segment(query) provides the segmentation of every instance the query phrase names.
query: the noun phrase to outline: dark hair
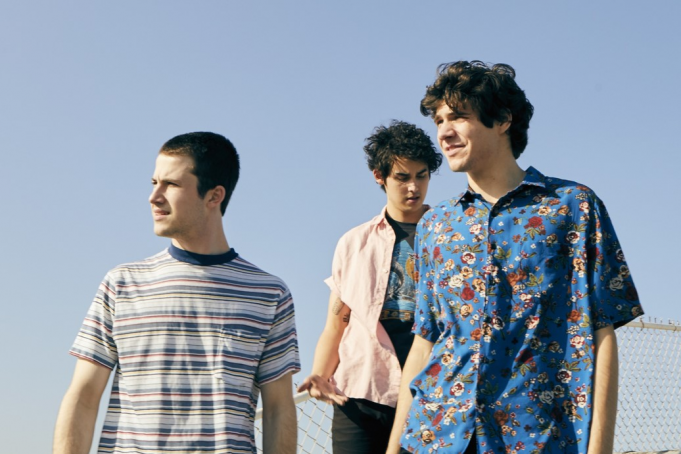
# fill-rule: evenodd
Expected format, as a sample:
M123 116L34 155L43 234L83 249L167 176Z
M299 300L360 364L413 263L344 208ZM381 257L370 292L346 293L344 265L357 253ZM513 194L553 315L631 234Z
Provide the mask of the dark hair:
M444 101L454 112L463 111L466 103L472 108L486 127L491 128L495 122L505 122L511 116L511 126L507 132L510 137L513 156L517 159L527 146L529 124L533 114L534 108L515 81L515 71L510 65L502 64L488 65L480 61L460 61L439 65L436 82L427 88L426 94L421 102L420 110L423 115L432 117Z
M197 189L200 197L204 197L208 191L218 186L224 186L226 193L225 197L220 206L223 216L239 177L239 157L235 148L230 141L221 135L209 132L194 132L176 136L166 142L160 149L159 154L188 156L194 161L192 172L198 179Z
M438 169L442 162L442 155L435 148L429 136L421 129L412 124L401 121L392 120L388 127L382 125L375 128L373 134L366 139L364 149L369 169L373 171L378 170L382 177L386 178L390 173L395 159L399 157L422 162L428 166L429 175Z

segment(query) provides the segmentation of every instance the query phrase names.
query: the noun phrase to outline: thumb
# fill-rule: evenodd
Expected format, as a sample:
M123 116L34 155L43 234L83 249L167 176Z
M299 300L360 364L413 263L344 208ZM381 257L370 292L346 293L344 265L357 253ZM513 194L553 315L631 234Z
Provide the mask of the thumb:
M309 390L309 389L311 386L311 379L312 378L308 377L304 379L304 380L297 388L297 392L301 392Z

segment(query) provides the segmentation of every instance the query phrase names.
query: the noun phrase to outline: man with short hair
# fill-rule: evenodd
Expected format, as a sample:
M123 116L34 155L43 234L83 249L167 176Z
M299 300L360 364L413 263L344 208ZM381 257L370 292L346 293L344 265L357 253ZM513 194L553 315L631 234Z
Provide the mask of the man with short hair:
M157 454L162 452L255 453L254 418L260 392L263 397L263 445L265 453L294 453L296 449L296 413L292 395L291 375L300 369L292 297L285 283L243 259L228 244L221 219L239 177L239 158L231 142L219 134L199 132L177 136L164 144L157 157L150 199L155 234L172 239L169 248L148 259L119 266L109 272L101 284L70 353L78 358L73 379L62 403L56 425L53 452L57 454L87 454L90 449L99 402L111 371L115 370L112 393L99 444L99 453Z
M399 388L401 371L413 338L411 331L414 316L413 243L416 224L428 207L424 204L431 175L441 164L442 158L425 132L414 125L394 120L389 126L378 126L367 140L364 149L368 165L376 182L386 194L387 204L380 214L369 221L348 231L339 240L333 260L331 277L326 281L331 291L326 325L317 345L312 372L299 387L300 391L307 390L312 397L334 404L332 435L334 454L373 454L385 451L392 426Z
M574 182L545 176L532 167L522 170L515 161L525 148L533 107L515 81L515 71L509 65L461 61L440 66L439 76L421 101L421 112L435 119L439 143L452 171L467 173L468 187L464 193L440 203L423 216L417 229L416 285L418 300L414 327L415 339L405 366L389 453L405 452L422 453L612 453L617 401L617 347L614 329L643 313L628 267L604 205L590 188Z

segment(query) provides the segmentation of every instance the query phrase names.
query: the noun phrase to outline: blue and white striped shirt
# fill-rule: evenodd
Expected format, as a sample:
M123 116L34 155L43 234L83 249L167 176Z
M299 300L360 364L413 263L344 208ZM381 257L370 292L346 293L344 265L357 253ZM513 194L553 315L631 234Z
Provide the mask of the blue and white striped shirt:
M239 257L233 249L219 257L189 253L171 245L169 249L143 261L122 265L109 272L101 284L71 351L77 357L93 361L116 371L109 405L99 446L99 453L124 453L157 454L162 452L255 453L253 425L260 385L276 380L288 372L298 372L300 368L292 297L285 283Z

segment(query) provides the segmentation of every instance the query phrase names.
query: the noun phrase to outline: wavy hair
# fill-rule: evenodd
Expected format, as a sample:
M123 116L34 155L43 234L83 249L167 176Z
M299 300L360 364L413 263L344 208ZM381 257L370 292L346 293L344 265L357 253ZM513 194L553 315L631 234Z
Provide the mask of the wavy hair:
M477 114L479 119L486 127L491 128L495 122L504 122L511 116L511 125L507 132L509 136L513 155L517 159L527 146L529 124L535 110L515 80L515 71L510 65L504 64L489 65L477 60L469 62L464 60L438 66L436 82L428 87L420 106L421 114L432 117L443 102L455 112L462 111L468 106Z
M382 125L375 128L372 135L366 139L364 149L369 169L373 171L377 170L384 179L391 173L393 164L396 158L403 158L425 163L428 167L429 175L436 171L442 163L442 156L436 149L431 139L423 130L412 124L396 120L392 120L389 126Z

